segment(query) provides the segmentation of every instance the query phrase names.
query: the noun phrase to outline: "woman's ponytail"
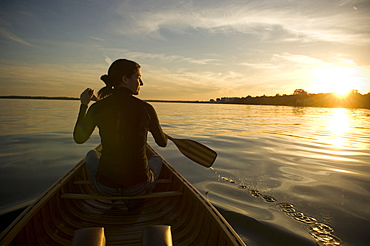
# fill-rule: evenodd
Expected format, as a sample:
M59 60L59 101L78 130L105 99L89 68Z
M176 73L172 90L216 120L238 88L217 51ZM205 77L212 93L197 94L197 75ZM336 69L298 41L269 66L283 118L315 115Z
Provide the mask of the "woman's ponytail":
M106 74L102 75L100 78L107 86L112 85L112 81L110 77Z
M101 99L102 99L107 96L111 94L112 94L114 88L114 84L113 80L107 75L105 74L103 75L102 75L100 79L106 84L106 86L100 89L98 93L98 97Z

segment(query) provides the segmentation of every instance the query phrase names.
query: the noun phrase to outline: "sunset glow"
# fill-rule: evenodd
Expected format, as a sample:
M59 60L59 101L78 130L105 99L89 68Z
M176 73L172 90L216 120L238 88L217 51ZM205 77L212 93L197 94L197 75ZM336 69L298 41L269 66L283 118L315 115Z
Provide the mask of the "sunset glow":
M334 93L341 97L345 96L352 90L357 90L361 87L362 81L360 76L360 72L357 68L347 67L331 67L327 68L319 69L315 71L315 90L321 93Z

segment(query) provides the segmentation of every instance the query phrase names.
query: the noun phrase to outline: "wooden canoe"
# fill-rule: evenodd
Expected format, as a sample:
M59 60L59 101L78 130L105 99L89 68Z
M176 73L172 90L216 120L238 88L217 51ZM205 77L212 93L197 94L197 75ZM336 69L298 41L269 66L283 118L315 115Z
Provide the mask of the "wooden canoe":
M32 204L23 211L18 217L0 236L0 245L71 245L76 231L82 228L90 228L103 227L107 245L141 245L143 230L149 225L170 225L173 245L245 245L239 236L211 203L193 186L166 161L162 157L163 165L159 180L153 192L137 199L143 199L142 207L129 212L121 200L129 197L106 197L95 194L91 188L86 169L85 161L81 160L73 169L53 185ZM148 153L159 155L149 145ZM119 201L111 201L115 198Z

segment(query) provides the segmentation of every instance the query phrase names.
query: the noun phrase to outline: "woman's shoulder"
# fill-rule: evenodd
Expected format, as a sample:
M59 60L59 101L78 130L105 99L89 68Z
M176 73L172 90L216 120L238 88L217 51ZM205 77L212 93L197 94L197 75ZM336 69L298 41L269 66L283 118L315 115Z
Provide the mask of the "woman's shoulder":
M154 108L152 106L152 105L145 101L134 96L131 97L134 102L134 103L145 106L146 107Z
M140 99L139 99L143 105L147 110L155 111L154 107L149 103Z
M95 102L96 103L91 104L90 109L91 110L99 110L101 108L107 107L108 105L112 103L112 98L108 96L103 98Z

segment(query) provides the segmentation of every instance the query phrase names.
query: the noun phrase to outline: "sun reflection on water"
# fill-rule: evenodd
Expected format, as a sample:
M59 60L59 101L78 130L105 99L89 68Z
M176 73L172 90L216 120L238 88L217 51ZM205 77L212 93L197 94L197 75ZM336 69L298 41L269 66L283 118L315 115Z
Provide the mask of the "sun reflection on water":
M333 115L328 119L327 126L330 130L332 132L332 136L329 140L329 143L338 148L344 146L346 142L344 134L348 131L349 127L349 117L347 111L347 109L341 108L336 108L332 109Z

